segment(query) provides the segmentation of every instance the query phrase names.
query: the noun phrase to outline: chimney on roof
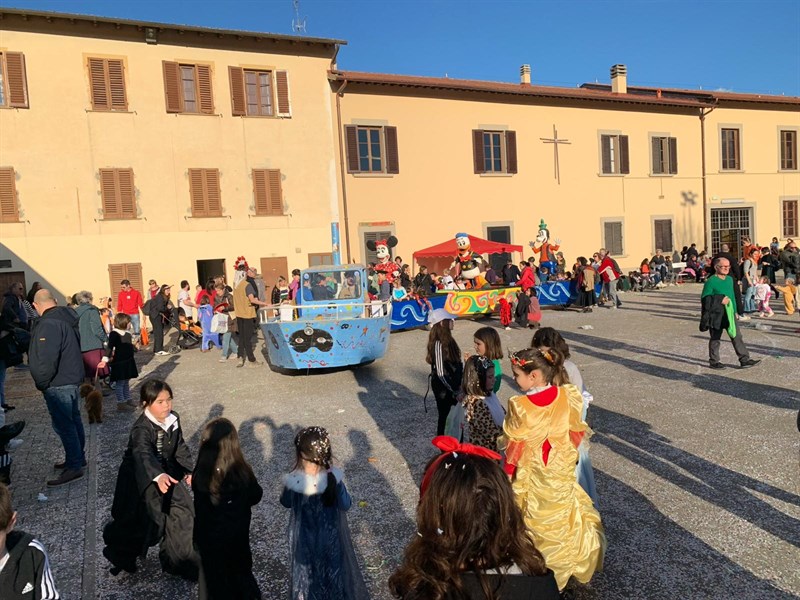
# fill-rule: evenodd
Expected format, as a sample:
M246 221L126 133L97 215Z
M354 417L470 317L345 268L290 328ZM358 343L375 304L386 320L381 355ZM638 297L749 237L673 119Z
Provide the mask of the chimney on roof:
M627 93L627 69L625 65L617 64L612 66L610 71L611 75L611 91L614 93L619 93L623 94Z
M523 64L520 68L520 81L521 85L531 85L531 68L529 64Z

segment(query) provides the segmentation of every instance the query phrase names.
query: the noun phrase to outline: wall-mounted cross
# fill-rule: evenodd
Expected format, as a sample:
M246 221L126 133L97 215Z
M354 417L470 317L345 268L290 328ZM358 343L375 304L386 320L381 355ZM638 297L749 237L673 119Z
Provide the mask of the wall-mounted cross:
M551 143L554 147L554 178L556 178L559 185L560 185L560 170L559 163L558 144L572 144L568 139L559 139L558 136L556 126L553 124L553 138L539 138L545 143Z

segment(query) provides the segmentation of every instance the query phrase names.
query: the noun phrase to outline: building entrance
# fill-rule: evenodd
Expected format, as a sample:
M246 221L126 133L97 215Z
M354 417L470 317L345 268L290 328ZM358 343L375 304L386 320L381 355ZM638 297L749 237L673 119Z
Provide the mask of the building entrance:
M492 226L487 228L487 238L489 241L507 244L511 244L511 230L509 226ZM492 254L488 255L489 262L495 273L499 276L504 266L511 257L511 253L500 253L498 254Z
M719 252L722 244L727 244L735 258L740 259L742 250L742 238L747 237L752 238L752 208L711 208L711 251L713 255Z
M209 279L220 276L226 277L225 263L225 259L205 259L197 261L197 267L198 283L204 287Z

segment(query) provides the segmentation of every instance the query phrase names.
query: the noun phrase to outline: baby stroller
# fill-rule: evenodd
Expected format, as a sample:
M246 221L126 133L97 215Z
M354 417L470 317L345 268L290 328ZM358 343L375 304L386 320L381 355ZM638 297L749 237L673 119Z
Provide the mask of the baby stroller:
M186 316L182 308L177 310L179 311L163 315L166 321L165 332L170 327L174 327L178 332L178 338L176 344L164 349L171 354L176 354L183 350L187 350L196 347L201 343L202 337L202 331L201 326Z

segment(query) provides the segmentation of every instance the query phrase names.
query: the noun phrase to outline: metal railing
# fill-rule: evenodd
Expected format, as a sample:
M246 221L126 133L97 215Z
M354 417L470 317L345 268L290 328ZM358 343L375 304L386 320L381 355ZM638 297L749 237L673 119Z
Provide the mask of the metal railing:
M381 318L391 314L392 306L392 300L385 301L375 301L367 303L356 302L338 303L321 303L296 305L292 304L284 304L264 306L258 309L257 313L259 324L321 319L332 320L345 320L365 318Z

